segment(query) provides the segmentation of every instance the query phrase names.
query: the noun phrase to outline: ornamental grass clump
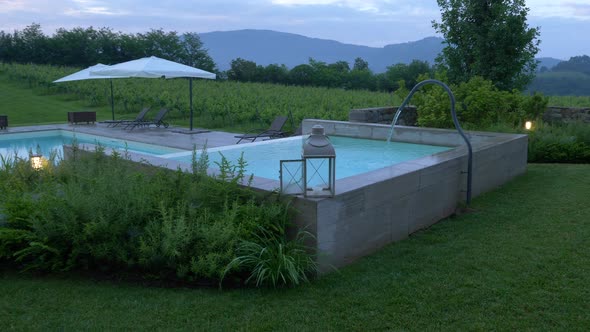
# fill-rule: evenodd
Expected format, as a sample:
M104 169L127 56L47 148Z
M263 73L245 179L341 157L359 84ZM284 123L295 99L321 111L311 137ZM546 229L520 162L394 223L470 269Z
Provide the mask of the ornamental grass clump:
M308 277L314 274L317 269L316 261L309 255L309 249L305 244L312 236L308 231L298 230L293 240L288 240L283 228L272 230L260 228L254 240L242 240L237 247L237 257L230 262L224 271L224 275L234 269L250 271L245 283L253 283L257 286L268 286L275 287L287 285L296 285L309 281Z

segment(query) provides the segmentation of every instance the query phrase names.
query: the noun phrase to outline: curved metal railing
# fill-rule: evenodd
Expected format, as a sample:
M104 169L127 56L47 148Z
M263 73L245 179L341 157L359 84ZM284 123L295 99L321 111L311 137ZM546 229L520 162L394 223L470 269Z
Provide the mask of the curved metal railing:
M399 107L393 119L389 135L387 141L389 143L394 133L395 126L402 111L409 102L410 99L419 88L427 84L435 84L440 86L448 93L451 103L451 113L455 127L466 143L468 150L468 152L467 186L466 203L469 206L471 199L472 175L472 147L470 142L460 125L456 115L455 106L455 98L452 92L448 86L442 82L434 79L430 79L419 82L410 92Z

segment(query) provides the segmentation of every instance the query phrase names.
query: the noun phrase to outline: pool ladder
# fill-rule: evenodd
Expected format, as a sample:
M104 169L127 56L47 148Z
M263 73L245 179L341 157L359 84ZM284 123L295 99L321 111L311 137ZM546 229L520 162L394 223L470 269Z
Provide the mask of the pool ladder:
M451 113L455 127L466 143L468 150L467 186L466 200L466 204L469 205L471 201L472 175L472 147L470 142L460 125L455 110L455 98L452 92L448 86L439 80L429 79L420 82L416 84L398 108L393 120L387 142L389 143L394 133L395 126L402 111L409 102L410 99L419 88L427 84L435 84L440 86L448 93L451 103Z

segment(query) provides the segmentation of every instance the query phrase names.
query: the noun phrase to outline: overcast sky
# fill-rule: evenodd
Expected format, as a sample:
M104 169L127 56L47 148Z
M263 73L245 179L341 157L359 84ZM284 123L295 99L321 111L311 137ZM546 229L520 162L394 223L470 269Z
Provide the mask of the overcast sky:
M161 28L168 31L204 33L203 32L245 29L267 29L354 44L380 47L388 44L412 41L436 35L430 21L441 19L436 0L220 0L214 1L176 0L120 0L116 1L92 0L0 0L0 30L8 32L23 28L34 22L40 24L46 34L51 35L60 27L68 29L76 27L109 27L116 31L135 33ZM554 57L566 60L575 55L590 55L590 0L526 0L529 11L529 25L541 27L541 51L537 56Z

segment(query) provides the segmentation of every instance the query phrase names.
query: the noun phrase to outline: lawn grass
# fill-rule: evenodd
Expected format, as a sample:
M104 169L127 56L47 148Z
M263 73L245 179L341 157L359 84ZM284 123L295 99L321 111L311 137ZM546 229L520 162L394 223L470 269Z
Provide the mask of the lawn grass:
M5 271L0 275L0 330L154 329L169 330L262 330L332 331L347 330L549 330L582 331L590 327L590 249L590 165L535 165L529 165L527 173L497 190L474 199L472 206L474 212L450 218L340 270L301 287L281 290L247 289L228 290L144 287L127 283L91 280L78 277L32 276Z
M93 111L97 112L97 119L100 120L110 119L112 117L110 107L88 107L84 102L77 100L72 100L71 96L55 95L39 95L33 89L25 88L21 84L8 81L5 75L0 75L0 103L1 107L0 114L4 115L8 115L9 122L9 126L19 126L44 124L67 123L67 112L78 111Z

